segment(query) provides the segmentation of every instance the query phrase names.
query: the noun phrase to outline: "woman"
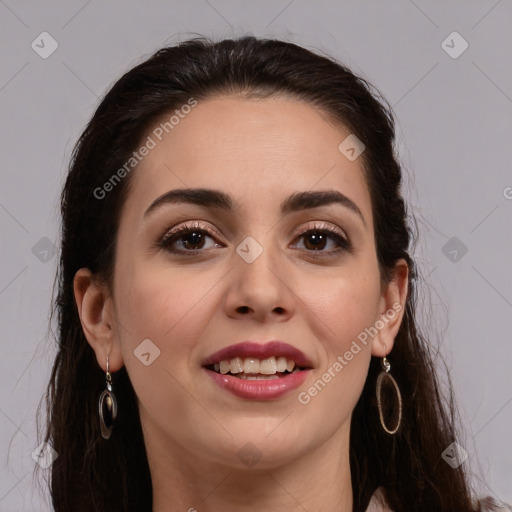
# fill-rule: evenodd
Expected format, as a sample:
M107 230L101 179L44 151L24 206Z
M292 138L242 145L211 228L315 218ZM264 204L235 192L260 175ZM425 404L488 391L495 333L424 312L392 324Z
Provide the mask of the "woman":
M412 230L400 189L402 172L394 151L393 116L368 83L337 63L287 42L246 37L217 43L195 39L162 50L124 75L106 95L76 146L62 196L62 249L55 305L59 323L59 348L48 391L49 422L46 438L59 455L52 465L51 493L55 511L275 511L477 511L486 509L471 493L464 463L447 464L443 451L456 457L454 407L443 403L427 342L416 325L416 269L409 253Z

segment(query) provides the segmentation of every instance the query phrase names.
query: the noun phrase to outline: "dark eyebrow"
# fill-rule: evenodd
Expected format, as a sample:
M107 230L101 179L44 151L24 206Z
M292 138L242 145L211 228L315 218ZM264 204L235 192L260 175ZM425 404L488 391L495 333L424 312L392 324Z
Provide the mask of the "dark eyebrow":
M360 217L364 225L366 226L366 222L362 213L358 206L349 198L340 192L335 190L326 190L324 191L315 191L297 192L288 197L281 205L281 212L283 215L290 212L319 207L331 204L339 204L349 209Z
M164 204L183 202L205 207L210 208L218 208L230 212L234 212L239 206L229 195L221 191L217 190L201 188L174 189L158 197L148 208L144 214L144 218ZM346 207L358 215L366 226L366 223L361 211L353 201L343 194L335 190L327 190L323 191L308 191L295 193L288 197L281 205L280 210L282 215L297 211L323 206L336 203Z

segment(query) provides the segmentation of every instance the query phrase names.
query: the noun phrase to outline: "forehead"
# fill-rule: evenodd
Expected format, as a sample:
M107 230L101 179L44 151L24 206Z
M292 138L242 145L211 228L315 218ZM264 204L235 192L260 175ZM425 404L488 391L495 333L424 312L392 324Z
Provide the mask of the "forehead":
M220 97L199 101L195 107L163 115L146 134L142 142L151 141L152 148L137 166L133 176L128 199L131 211L141 216L145 208L158 196L174 188L200 187L226 190L242 205L250 204L250 208L272 208L270 203L298 191L334 189L339 190L356 202L367 218L371 217L368 191L365 183L361 158L351 161L340 152L339 145L350 133L342 126L333 122L326 114L307 103L283 97L274 97L262 99L249 99L237 97Z

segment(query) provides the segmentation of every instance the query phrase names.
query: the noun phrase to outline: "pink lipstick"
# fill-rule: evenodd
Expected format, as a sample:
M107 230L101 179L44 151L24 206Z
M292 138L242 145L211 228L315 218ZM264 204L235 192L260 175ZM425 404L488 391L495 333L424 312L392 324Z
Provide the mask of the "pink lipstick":
M272 341L264 344L248 341L226 347L214 353L203 361L202 366L215 383L221 388L241 398L256 400L271 400L279 398L300 386L308 376L312 368L312 364L302 351L286 343L278 341Z

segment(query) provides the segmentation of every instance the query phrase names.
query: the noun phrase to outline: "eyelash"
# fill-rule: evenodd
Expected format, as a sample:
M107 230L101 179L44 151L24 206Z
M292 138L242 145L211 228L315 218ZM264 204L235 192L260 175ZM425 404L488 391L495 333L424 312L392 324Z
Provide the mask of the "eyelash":
M167 230L157 244L158 248L164 249L173 254L182 255L195 255L205 251L205 249L187 250L181 250L171 249L171 244L178 240L185 235L197 232L207 235L212 238L217 237L221 237L219 233L196 222L182 225ZM306 250L310 256L318 258L337 255L341 251L351 252L352 248L351 244L347 237L339 231L323 223L306 229L300 232L297 237L299 239L308 235L315 234L326 235L336 242L338 248L330 251L320 250Z

